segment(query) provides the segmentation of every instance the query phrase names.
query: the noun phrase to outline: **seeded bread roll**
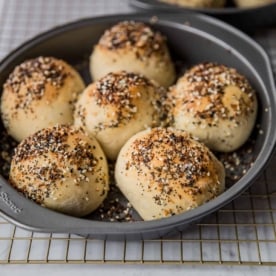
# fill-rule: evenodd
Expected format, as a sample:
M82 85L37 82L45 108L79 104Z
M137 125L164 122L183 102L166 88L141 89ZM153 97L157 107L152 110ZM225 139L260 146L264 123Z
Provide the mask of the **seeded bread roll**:
M5 83L2 96L1 105L1 113L4 124L8 132L15 140L20 141L42 128L52 126L58 123L63 124L67 123L69 124L73 123L73 104L76 100L77 96L85 87L83 81L77 72L65 62L51 57L39 57L24 62L15 68Z
M121 70L125 70L129 72L140 73L151 79L155 80L161 85L167 87L173 83L175 79L175 70L166 43L166 38L158 32L154 31L148 26L141 22L125 21L119 23L106 31L100 39L97 45L95 46L90 58L90 71L93 80L97 80L102 77L111 72L116 72Z
M31 199L48 208L64 213L75 216L83 216L92 212L102 203L106 196L109 188L107 162L101 148L96 139L90 138L80 129L76 129L65 125L61 125L43 129L23 140L16 149L11 163L10 176L9 180L12 185Z
M159 1L171 4L173 4L186 7L199 8L215 8L222 7L224 6L226 1L224 0L159 0Z
M117 156L120 149L127 140L134 134L148 127L159 125L160 105L161 99L164 93L161 88L157 86L151 81L141 75L122 71L117 73L110 73L94 83L88 86L80 96L75 108L74 119L74 124L81 127L86 130L89 135L95 136L100 143L104 151L108 158L114 160Z
M158 219L182 213L199 206L219 195L224 189L225 178L224 167L215 157L206 146L191 138L189 134L184 131L172 129L158 128L154 128L140 132L130 138L120 151L115 168L115 176L117 185L132 205L144 220L151 220Z
M275 0L235 0L236 5L241 8L245 8L256 7L265 5L275 3Z
M167 102L169 118L171 118L171 124L176 128L186 130L206 144L210 148L216 151L227 152L233 151L240 147L249 137L254 126L257 112L257 101L255 93L253 89L245 77L241 75L234 69L221 65L210 63L204 63L195 66L188 71L178 80L176 85L169 90Z

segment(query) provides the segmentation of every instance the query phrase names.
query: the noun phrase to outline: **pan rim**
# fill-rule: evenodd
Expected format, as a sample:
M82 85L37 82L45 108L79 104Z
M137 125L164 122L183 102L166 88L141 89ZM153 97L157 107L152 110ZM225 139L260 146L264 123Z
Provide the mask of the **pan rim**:
M223 194L209 202L190 211L179 215L152 221L143 221L128 223L123 223L123 228L121 222L108 222L87 220L82 218L77 218L58 213L42 207L34 203L38 208L35 210L42 210L38 212L54 213L54 215L64 219L74 221L78 227L70 230L75 230L82 234L88 233L87 228L90 224L91 230L94 226L94 232L90 234L101 234L103 228L107 230L103 233L106 235L126 234L124 235L141 232L149 232L161 230L165 228L171 229L182 225L183 223L188 224L201 218L204 216L217 210L240 194L244 190L249 187L250 183L254 181L265 166L272 155L276 140L275 127L271 122L270 127L269 137L266 138L267 145L260 152L253 166L250 170L254 172L253 177L247 173L243 178L244 185L242 185L238 182L224 192ZM36 36L22 44L7 55L0 63L0 72L9 64L14 55L18 56L33 46L58 34L91 24L94 22L107 21L118 21L125 17L130 19L133 15L126 14L124 15L102 16L82 19L53 28ZM47 232L64 232L63 226L59 229L53 229L50 227L42 229L36 226L27 225L9 216L1 210L0 211L3 217L24 228L31 230ZM200 15L193 15L191 16L202 18L206 21L210 19L206 16ZM256 49L262 54L264 59L268 59L257 44ZM166 23L166 21L174 22L159 15L157 16ZM138 21L139 17L148 17L144 14L135 14ZM250 41L250 39L245 35L238 31L239 35L243 36ZM228 25L217 20L211 19L219 24ZM259 156L266 155L266 158L262 160ZM85 223L81 225L84 220L89 221L89 224ZM252 170L257 167L261 167L261 170ZM270 111L276 114L275 108ZM230 26L230 30L235 29ZM274 95L274 104L276 101ZM112 228L108 227L112 224ZM275 93L275 87L274 91L270 91Z

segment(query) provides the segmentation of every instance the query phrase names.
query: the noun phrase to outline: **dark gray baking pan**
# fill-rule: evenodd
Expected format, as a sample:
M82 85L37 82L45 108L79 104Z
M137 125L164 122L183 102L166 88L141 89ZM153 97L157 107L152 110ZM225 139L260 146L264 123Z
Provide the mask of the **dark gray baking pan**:
M18 226L33 231L71 233L82 235L89 238L112 239L145 239L158 238L172 232L182 230L192 223L197 221L227 204L249 187L267 164L272 154L276 138L276 96L271 68L268 58L263 49L247 36L232 27L214 19L201 15L190 14L180 15L164 15L158 14L153 17L145 14L132 14L86 19L56 28L40 35L20 46L6 57L0 64L0 88L2 86L9 74L16 65L27 59L41 55L58 57L76 65L88 83L87 62L83 69L79 64L85 64L84 60L87 60L93 46L107 28L121 20L134 20L147 22L167 36L171 53L178 64L182 63L188 66L205 61L211 61L225 64L236 68L247 77L257 91L259 104L258 124L260 128L255 130L252 139L250 157L246 154L250 151L241 149L240 158L248 163L247 173L238 180L232 182L228 179L227 190L215 199L195 209L182 214L163 219L153 221L111 222L102 220L94 214L84 218L77 218L55 212L42 207L23 196L11 187L4 177L0 177L0 213L4 218Z
M234 6L230 1L226 1L229 3L223 8L196 8L182 7L175 5L162 2L158 0L129 0L131 5L139 10L169 12L186 13L195 12L207 14L222 20L231 24L245 31L249 32L253 31L256 27L267 27L276 24L276 3L274 3L262 6L249 8L239 8Z

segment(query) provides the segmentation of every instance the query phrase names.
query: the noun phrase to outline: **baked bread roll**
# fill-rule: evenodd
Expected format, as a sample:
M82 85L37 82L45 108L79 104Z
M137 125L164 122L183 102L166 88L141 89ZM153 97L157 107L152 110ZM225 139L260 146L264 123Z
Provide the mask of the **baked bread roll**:
M224 0L159 0L159 1L177 5L186 7L199 8L215 8L222 7L224 6L226 1Z
M186 132L181 130L160 128L153 128L138 133L129 139L120 151L115 168L115 177L117 185L122 192L144 220L151 220L158 219L178 214L192 209L212 199L220 194L224 189L225 178L224 167L215 157L207 147L195 140Z
M53 127L43 129L23 140L16 149L11 164L9 181L15 188L23 193L29 198L46 207L67 214L75 216L84 216L95 210L104 200L109 190L108 167L105 156L100 146L96 140L86 135L83 130L64 125L58 125Z
M58 123L63 124L67 123L69 124L73 123L73 104L76 100L78 95L85 87L83 81L78 73L69 65L64 61L50 57L39 57L24 62L15 68L5 83L2 96L1 105L1 113L4 124L8 132L15 140L20 141L42 128L52 126Z
M148 78L156 81L161 85L167 87L173 83L175 79L175 70L166 43L166 38L158 32L154 31L148 26L141 22L125 21L117 24L110 29L106 30L96 46L95 46L90 58L90 71L93 80L97 80L102 77L111 72L116 72L121 70L125 70L129 72L140 73L144 75Z
M257 7L269 4L275 3L275 0L236 0L234 1L237 6L241 8L244 8Z
M204 63L195 66L186 72L169 91L167 101L168 113L173 127L185 130L197 137L211 149L216 151L227 152L233 151L240 147L249 137L254 126L257 112L257 101L255 93L253 89L245 77L238 73L235 69L212 63Z
M74 119L74 124L83 128L90 135L95 136L100 143L105 153L109 159L115 160L121 147L134 134L148 127L159 125L160 108L160 104L162 100L163 93L161 88L157 86L151 81L141 75L122 71L115 73L110 73L104 77L88 86L80 96L75 108Z

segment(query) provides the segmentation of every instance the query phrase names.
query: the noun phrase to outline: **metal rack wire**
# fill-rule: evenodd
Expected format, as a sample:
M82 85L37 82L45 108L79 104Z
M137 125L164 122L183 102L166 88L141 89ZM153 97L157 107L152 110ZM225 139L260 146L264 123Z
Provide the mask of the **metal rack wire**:
M276 265L276 257L274 253L276 248L275 216L276 194L272 191L268 181L271 176L270 171L271 166L261 177L250 190L216 213L209 216L199 223L191 226L183 232L175 233L171 236L160 240L128 241L112 241L87 239L75 235L61 234L50 234L30 232L20 229L1 219L0 224L0 264L47 264L51 263L122 264L195 264L202 265L206 264L219 265Z
M273 168L276 163L276 156L274 156L269 167L248 191L222 209L182 232L175 233L161 240L122 241L93 240L73 235L29 232L16 227L0 218L0 264L50 264L55 263L114 264L190 264L203 265L207 264L218 265L269 265L276 266L276 255L274 254L276 247L276 191L275 184L276 174ZM130 11L126 1L93 1L93 7L90 0L83 0L81 5L76 6L74 1L42 1L24 1L12 0L4 2L5 13L0 18L0 58L24 40L51 26L73 20L82 17L105 13L126 12ZM274 68L276 68L276 30L262 31L256 38L265 47L271 58ZM43 10L44 16L40 16Z

